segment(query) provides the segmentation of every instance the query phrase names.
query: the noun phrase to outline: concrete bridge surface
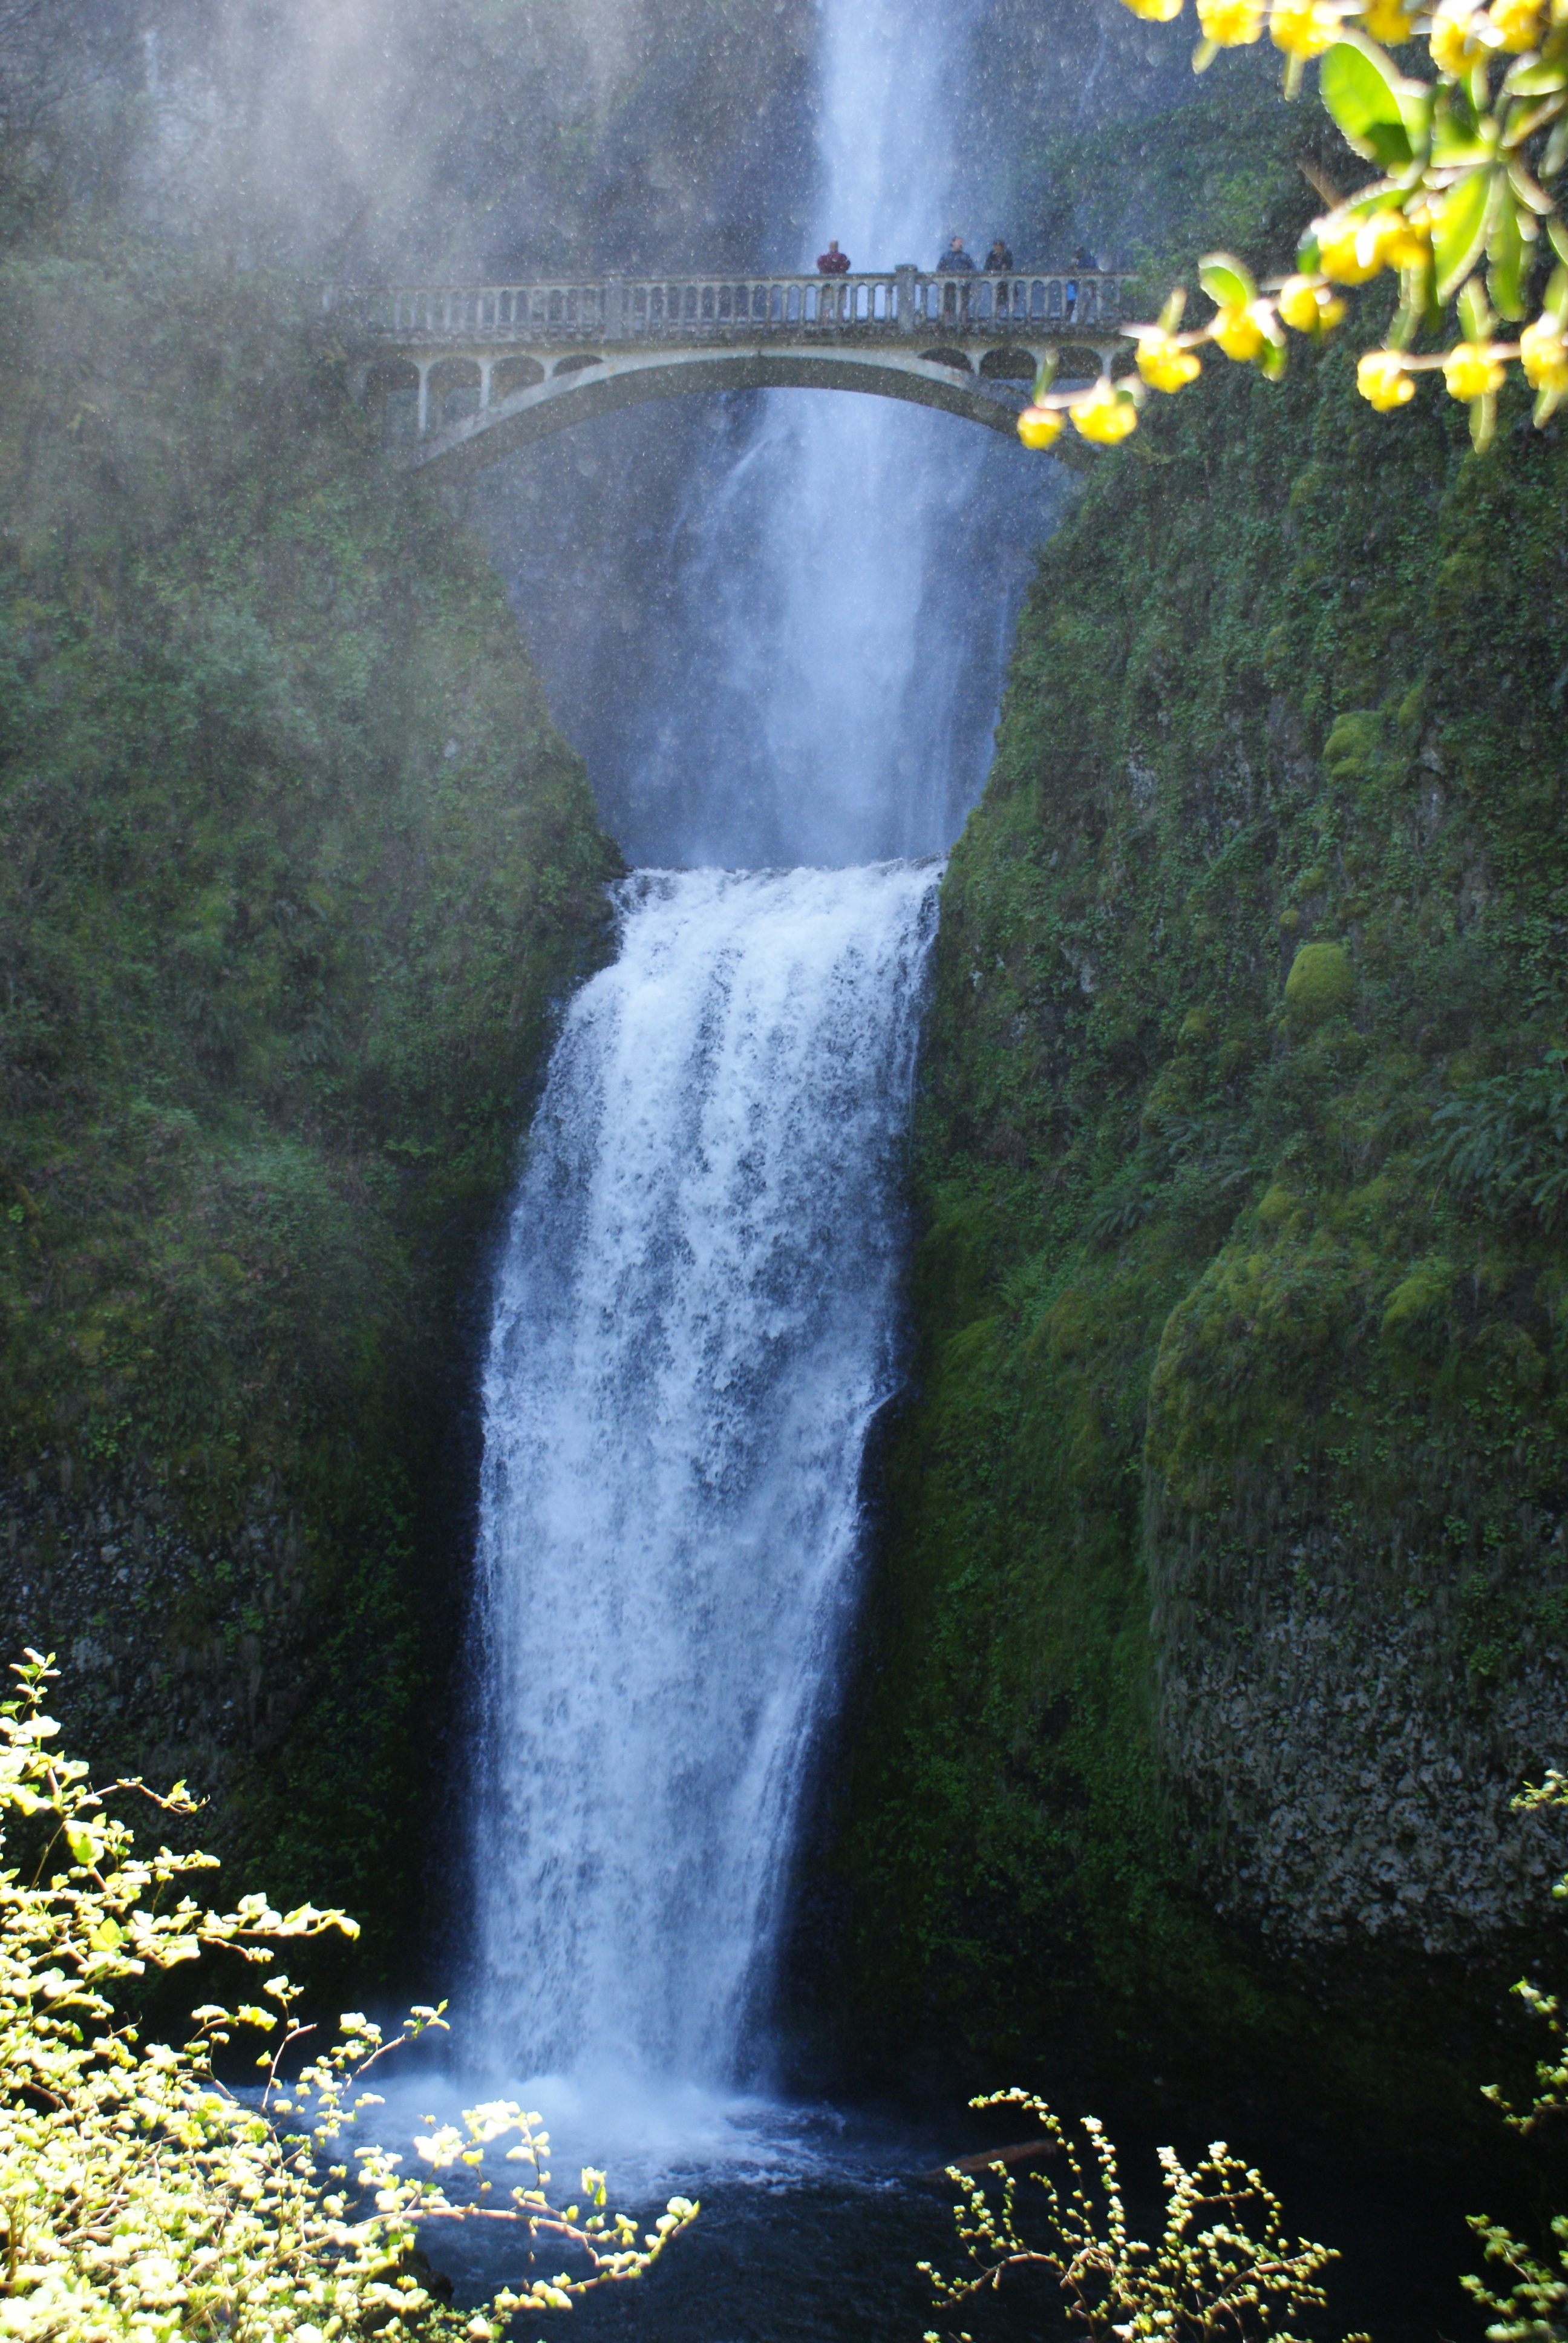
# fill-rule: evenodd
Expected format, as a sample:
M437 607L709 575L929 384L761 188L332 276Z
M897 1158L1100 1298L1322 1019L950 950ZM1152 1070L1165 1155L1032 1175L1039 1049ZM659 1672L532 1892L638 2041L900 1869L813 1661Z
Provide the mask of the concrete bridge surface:
M1101 372L1118 346L1126 277L1105 271L1019 272L1004 277L927 274L908 264L882 275L631 278L463 287L409 287L367 292L324 288L323 306L336 315L351 351L355 396L381 404L389 437L410 466L454 473L480 468L524 444L622 406L700 390L803 386L912 399L1007 433L1041 360L1054 349L1064 377Z

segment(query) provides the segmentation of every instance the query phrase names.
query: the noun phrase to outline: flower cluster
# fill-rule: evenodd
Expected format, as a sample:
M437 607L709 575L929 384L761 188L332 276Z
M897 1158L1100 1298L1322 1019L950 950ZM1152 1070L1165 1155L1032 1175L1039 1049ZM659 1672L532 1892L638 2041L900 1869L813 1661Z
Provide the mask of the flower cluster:
M187 1895L161 1909L176 1882L214 1865L206 1855L136 1854L130 1828L106 1808L116 1793L136 1793L178 1818L196 1811L182 1785L158 1798L134 1781L95 1791L83 1763L51 1753L57 1727L42 1711L50 1664L33 1652L16 1668L20 1696L0 1707L0 1846L24 1836L29 1863L0 1868L0 2335L25 2343L176 2343L176 2338L220 2335L240 2343L328 2343L367 2333L446 2343L493 2343L517 2312L564 2308L594 2286L639 2275L697 2211L677 2197L639 2241L629 2217L607 2212L603 2174L582 2173L588 2209L555 2209L546 2194L548 2144L536 2117L508 2104L477 2108L418 2147L426 2165L478 2167L490 2142L516 2134L507 2157L532 2167L532 2185L512 2189L505 2209L485 2203L486 2181L454 2203L437 2179L402 2177L397 2156L367 2145L339 2164L328 2161L362 2109L379 2103L357 2085L388 2045L363 2016L345 2016L337 2040L286 2082L285 2061L309 2030L294 2018L298 1990L279 1976L262 1986L263 2003L196 2008L184 2046L146 2044L115 2008L116 1991L150 1968L170 1970L218 1947L250 1966L270 1965L273 1942L357 1931L343 1914L306 1906L284 1916L253 1895L227 1914L204 1909ZM528 2279L477 2311L447 2310L418 2280L417 2223L477 2214L513 2221L528 2256L541 2238L576 2256L578 2271ZM239 2098L215 2077L212 2054L246 2030L277 2035L277 2046L256 2060L266 2080L258 2097ZM403 2025L404 2040L443 2024L439 2008L417 2007Z
M1030 404L1020 414L1016 428L1025 446L1034 449L1050 448L1060 439L1069 421L1084 439L1094 445L1114 446L1136 430L1142 393L1141 383L1115 382L1105 375L1089 387L1060 392L1050 391L1055 361L1048 361L1038 375Z
M1173 393L1198 377L1203 344L1277 380L1288 360L1288 330L1318 337L1344 319L1344 291L1396 274L1401 299L1383 344L1361 355L1357 387L1380 413L1409 404L1421 373L1441 373L1448 395L1468 407L1473 444L1483 451L1494 431L1497 397L1515 364L1535 395L1534 423L1543 427L1568 396L1568 230L1553 191L1568 164L1568 0L1195 0L1201 38L1192 63L1202 71L1220 51L1271 37L1286 56L1286 95L1292 95L1309 61L1318 61L1322 100L1351 146L1378 167L1375 178L1312 224L1298 250L1296 273L1261 290L1239 261L1216 253L1199 271L1216 312L1201 328L1180 332L1181 297L1173 297L1158 324L1131 327L1136 374L1064 399L1040 384L1019 427L1027 445L1048 446L1060 434L1062 407L1087 437L1109 443L1132 430L1148 391ZM1405 73L1389 51L1424 39L1437 78L1428 83ZM1164 22L1181 15L1186 0L1123 0L1139 16ZM1453 316L1459 337L1443 346Z

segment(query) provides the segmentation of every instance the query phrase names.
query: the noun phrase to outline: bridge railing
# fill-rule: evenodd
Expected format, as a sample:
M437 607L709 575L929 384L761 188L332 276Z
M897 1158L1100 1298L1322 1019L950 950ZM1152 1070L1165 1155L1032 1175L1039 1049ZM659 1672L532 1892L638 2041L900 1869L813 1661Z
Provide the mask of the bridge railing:
M362 294L326 289L323 306L344 309L377 341L423 345L737 340L821 334L872 339L935 331L957 335L1016 330L1044 335L1095 327L1114 327L1121 317L1127 277L1105 271L1015 272L1006 275L951 275L905 269L843 276L643 277L459 287L396 287Z

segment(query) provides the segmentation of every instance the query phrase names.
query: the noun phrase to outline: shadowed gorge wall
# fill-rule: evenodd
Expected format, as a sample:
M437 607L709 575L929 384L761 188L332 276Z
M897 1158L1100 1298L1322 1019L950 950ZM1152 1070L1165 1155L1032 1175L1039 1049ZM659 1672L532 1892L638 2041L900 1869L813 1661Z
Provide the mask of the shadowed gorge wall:
M343 387L341 367L260 284L103 241L11 255L0 270L0 476L5 505L0 665L0 959L5 972L4 1608L6 1640L57 1649L69 1666L64 1720L97 1758L215 1795L203 1842L244 1855L276 1892L341 1899L383 1926L406 1919L421 1865L437 1688L459 1615L460 1548L445 1485L466 1395L468 1306L554 1009L607 944L602 884L618 860L598 829L582 767L553 730L498 583L432 496L387 475Z
M1563 1854L1507 1800L1565 1752L1563 1225L1529 1198L1563 1153L1543 1131L1513 1181L1462 1187L1432 1162L1435 1114L1456 1101L1480 1133L1533 1096L1564 1036L1564 438L1511 406L1494 455L1473 458L1460 410L1434 396L1386 420L1354 396L1352 329L1275 389L1222 362L1106 462L1043 555L1020 628L991 779L946 875L916 1146L915 1384L884 1443L882 1549L841 1775L829 1799L831 1858L809 1879L804 1912L841 1912L850 2027L890 2055L939 2035L988 2083L1040 2072L1156 2107L1357 2110L1364 2140L1495 2138L1475 2090L1503 2057L1495 2022ZM1288 119L1269 155L1190 186L1202 230L1266 261L1294 226ZM1226 159L1221 96L1189 116L1185 156Z

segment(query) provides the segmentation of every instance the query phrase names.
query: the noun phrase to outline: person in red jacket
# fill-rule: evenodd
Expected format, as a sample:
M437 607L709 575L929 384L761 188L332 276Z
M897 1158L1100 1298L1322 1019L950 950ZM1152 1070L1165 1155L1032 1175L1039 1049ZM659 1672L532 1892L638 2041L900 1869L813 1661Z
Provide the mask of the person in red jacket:
M849 273L850 266L849 257L840 251L838 239L830 239L827 251L819 256L816 264L819 273L825 276L839 276Z

